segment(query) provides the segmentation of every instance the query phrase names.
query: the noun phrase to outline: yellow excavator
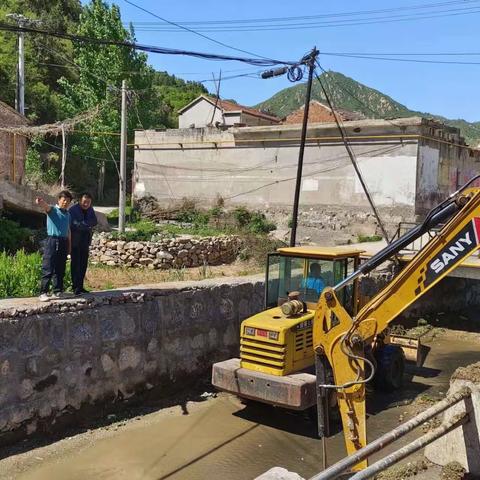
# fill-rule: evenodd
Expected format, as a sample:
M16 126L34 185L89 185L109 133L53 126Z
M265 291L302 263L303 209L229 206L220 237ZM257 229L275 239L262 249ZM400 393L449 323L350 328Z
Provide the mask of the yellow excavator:
M266 310L242 322L240 334L240 357L217 363L213 366L212 383L217 388L248 399L296 410L317 406L319 435L328 435L328 415L338 404L348 454L352 454L366 445L365 385L371 381L380 387L391 390L401 387L404 367L404 354L401 345L395 344L387 333L389 325L398 315L480 248L480 188L469 188L480 176L479 174L427 214L424 221L363 263L359 262L361 251L345 247L292 247L280 249L268 258L265 299ZM407 246L434 229L439 229L431 239L381 291L359 308L358 280L386 261L397 255ZM368 465L362 460L352 470L361 470Z

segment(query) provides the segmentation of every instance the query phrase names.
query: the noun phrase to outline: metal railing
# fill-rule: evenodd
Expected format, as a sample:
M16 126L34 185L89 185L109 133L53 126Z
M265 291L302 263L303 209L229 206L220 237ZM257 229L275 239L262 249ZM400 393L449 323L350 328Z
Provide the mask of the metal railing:
M333 480L361 461L376 453L419 426L458 403L471 396L471 391L467 388L463 388L457 392L432 406L403 424L370 443L363 448L310 478L309 480ZM427 433L419 438L350 477L350 480L363 480L368 479L415 452L459 426L469 422L468 412L453 418L439 427Z

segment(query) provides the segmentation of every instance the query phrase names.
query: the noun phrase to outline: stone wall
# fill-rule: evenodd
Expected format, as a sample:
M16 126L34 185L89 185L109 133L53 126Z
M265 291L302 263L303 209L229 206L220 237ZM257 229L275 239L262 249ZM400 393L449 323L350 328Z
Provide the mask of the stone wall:
M194 267L204 265L217 265L234 261L238 253L242 243L240 238L235 236L222 236L197 239L189 238L175 238L166 239L155 242L129 242L111 239L108 235L100 235L93 238L90 252L92 262L113 266L142 267L153 269L163 269L187 267Z
M185 282L98 293L87 297L42 304L33 299L0 300L0 443L13 429L19 434L31 433L55 423L63 413L77 411L81 408L127 398L138 392L155 388L163 395L176 384L187 384L190 379L209 373L212 363L238 355L240 321L263 308L263 282L258 276L218 281Z

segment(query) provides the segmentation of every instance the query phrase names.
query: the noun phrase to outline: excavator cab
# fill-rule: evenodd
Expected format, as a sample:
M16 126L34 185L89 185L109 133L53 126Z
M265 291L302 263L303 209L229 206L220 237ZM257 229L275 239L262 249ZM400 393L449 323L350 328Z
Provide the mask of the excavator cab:
M336 285L358 269L362 250L345 246L329 247L307 246L281 248L268 256L265 284L265 310L243 321L240 330L240 357L213 364L212 383L217 389L230 392L245 398L297 410L302 410L316 405L312 325L319 298L324 288ZM356 280L340 293L344 306L354 316L358 308L358 286Z
M280 248L274 253L268 255L265 286L265 309L280 306L287 301L290 293L295 291L299 292L301 301L305 302L309 308L314 309L324 287L332 287L340 282L358 268L360 254L364 251L346 247L329 247L307 246L303 247L290 247ZM342 303L353 316L358 306L358 295L355 283L342 291Z

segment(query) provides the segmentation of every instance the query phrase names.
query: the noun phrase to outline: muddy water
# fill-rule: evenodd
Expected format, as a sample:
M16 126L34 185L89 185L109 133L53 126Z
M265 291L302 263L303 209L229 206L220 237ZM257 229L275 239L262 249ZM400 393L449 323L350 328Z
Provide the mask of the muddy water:
M6 477L24 480L128 480L182 480L224 479L235 480L252 479L273 466L280 465L307 477L321 470L322 461L320 441L316 439L314 429L306 416L267 407L242 405L234 396L221 395L205 402L191 406L191 411L186 415L179 409L153 414L155 418L141 425L129 425L110 436L91 441L78 439L78 448L65 450L58 448L53 455L43 455L41 448L29 453L39 460L25 469L21 459L16 463L16 474ZM434 340L424 368L410 372L411 381L400 395L374 395L369 402L368 432L371 439L398 425L399 414L408 411L408 405L419 393L438 394L447 390L449 377L456 367L480 360L480 342L477 336L459 336L450 332ZM328 440L329 461L335 461L344 456L343 438L340 432Z

